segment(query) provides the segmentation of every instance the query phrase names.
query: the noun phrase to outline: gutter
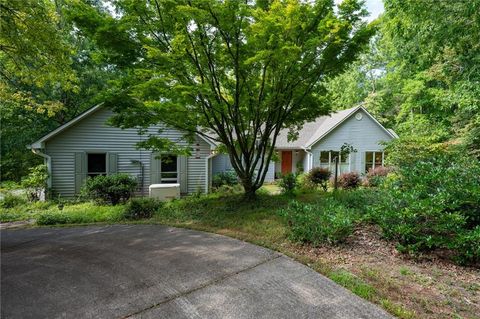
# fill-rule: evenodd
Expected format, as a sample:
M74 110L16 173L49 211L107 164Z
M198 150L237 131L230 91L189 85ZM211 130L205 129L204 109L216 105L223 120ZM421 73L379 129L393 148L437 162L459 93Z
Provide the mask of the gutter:
M41 152L39 149L31 148L32 152L36 155L43 157L46 163L47 167L48 176L47 183L48 188L50 188L52 187L51 174L51 158L50 156L46 154Z

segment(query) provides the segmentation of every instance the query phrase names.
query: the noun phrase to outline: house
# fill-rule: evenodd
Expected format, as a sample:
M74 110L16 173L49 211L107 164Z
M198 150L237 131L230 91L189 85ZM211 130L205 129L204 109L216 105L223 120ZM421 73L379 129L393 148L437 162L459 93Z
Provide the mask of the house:
M137 178L139 186L137 191L139 195L147 195L150 184L178 182L180 186L180 192L184 194L208 191L211 176L210 172L211 160L216 145L204 137L196 136L192 151L192 156L179 156L168 154L157 154L147 150L137 148L136 144L145 139L147 135L139 135L137 129L121 129L107 124L108 120L114 113L101 105L97 105L46 135L29 146L35 154L44 157L50 174L48 185L56 193L63 197L70 198L78 194L87 177L93 177L100 174L127 173ZM159 124L148 129L147 134L158 134L161 129L161 135L182 146L188 146L181 132Z
M315 167L323 167L333 170L334 166L333 158L338 155L343 144L348 143L357 151L344 158L340 158L339 168L340 173L356 171L362 174L373 168L384 165L385 155L383 151L383 143L398 137L394 131L384 128L362 105L339 111L326 116L319 117L314 121L306 123L298 133L298 139L294 141L288 141L287 137L288 129L282 130L277 138L276 145L278 162L271 162L265 181L273 181L275 177L288 173L302 171L308 171ZM215 173L233 169L226 155L220 155L212 159L212 172Z
M44 158L50 174L49 186L62 197L73 197L78 194L86 178L102 174L127 173L136 177L139 182L138 195L146 195L151 184L179 182L181 194L209 191L213 174L232 170L232 166L227 155L215 153L217 145L210 139L197 135L193 145L188 145L180 131L159 124L148 129L147 134L159 134L182 146L192 147L192 156L178 156L170 154L159 154L136 147L137 143L145 139L147 135L139 135L136 129L122 129L107 125L108 119L113 115L112 111L101 105L97 105L41 138L29 146L34 153ZM266 181L273 181L278 175L301 170L307 171L314 167L326 167L332 169L334 158L344 143L350 143L357 151L346 158L340 158L340 172L356 171L363 173L374 167L383 165L385 156L382 143L397 137L393 131L386 129L361 106L352 108L321 117L304 125L295 141L287 141L287 130L282 130L277 140L276 146L279 161L270 163Z

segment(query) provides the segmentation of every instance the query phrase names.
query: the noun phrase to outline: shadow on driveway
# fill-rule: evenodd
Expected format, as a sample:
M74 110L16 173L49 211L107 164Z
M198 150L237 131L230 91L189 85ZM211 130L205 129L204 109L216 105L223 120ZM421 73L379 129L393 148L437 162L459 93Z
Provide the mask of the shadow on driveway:
M384 311L356 296L309 268L273 251L224 236L195 231L152 225L116 225L67 228L45 228L14 230L2 230L1 235L1 318L8 318L361 318L392 318Z

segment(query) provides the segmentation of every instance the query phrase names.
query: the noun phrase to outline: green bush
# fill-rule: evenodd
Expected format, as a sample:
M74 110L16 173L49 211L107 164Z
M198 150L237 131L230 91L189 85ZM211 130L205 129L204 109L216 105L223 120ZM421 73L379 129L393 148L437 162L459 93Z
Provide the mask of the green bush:
M452 245L454 250L457 254L457 259L459 263L464 264L480 264L480 226L478 226L474 229L463 233L457 238L456 242Z
M0 201L0 207L5 208L11 208L26 204L26 202L27 202L25 198L21 196L12 194L11 193L7 193L3 196L5 197Z
M352 189L356 188L360 185L361 181L359 174L356 172L347 172L349 173L344 173L339 176L338 179L338 186L344 189Z
M377 187L381 185L384 181L387 176L392 170L391 168L382 166L380 166L373 169L370 169L365 176L363 182L363 186L370 187Z
M293 200L286 209L280 211L280 215L286 219L290 229L290 237L292 240L311 243L312 245L316 246L322 243L327 243L334 244L344 241L353 232L354 224L351 212L347 208L331 199L327 199L322 205L303 204Z
M396 155L400 161L395 173L389 175L382 186L383 192L379 202L372 207L372 217L381 227L386 237L396 240L401 251L413 253L442 248L453 248L464 234L468 233L480 224L480 167L480 163L474 159L447 149L435 148L428 151L424 149L419 153L417 160L409 159ZM466 251L474 251L476 247L467 247L475 241L465 239L459 249Z
M27 194L27 198L31 201L36 201L40 199L41 193L47 189L47 181L49 176L48 171L46 165L39 165L29 169L29 175L23 178L21 183L22 187L26 189Z
M114 174L112 175L100 175L93 178L88 178L82 192L85 197L101 203L108 203L114 205L127 201L131 196L137 185L137 181L132 177L127 174Z
M137 220L138 219L144 219L151 218L156 211L162 206L162 202L159 201L152 198L133 198L126 205L124 214L124 218L129 219Z
M310 171L307 176L308 180L313 184L317 186L321 186L325 192L326 191L327 191L328 182L331 175L331 173L329 170L325 168L316 167L311 170Z
M42 214L38 217L36 221L38 225L47 225L66 224L70 224L71 222L71 218L66 214L59 212L49 212Z
M283 193L288 194L293 194L293 193L297 186L297 179L296 175L292 173L282 175L279 185L281 188Z
M233 186L237 184L238 184L238 178L237 174L233 171L228 171L226 172L222 172L214 174L212 181L212 185L214 188L218 188L225 185L229 186Z
M84 203L80 204L67 204L60 210L58 205L49 207L49 209L37 212L37 224L42 225L69 224L96 223L94 222L116 222L123 219L124 209L124 205L110 206L97 205L90 203Z

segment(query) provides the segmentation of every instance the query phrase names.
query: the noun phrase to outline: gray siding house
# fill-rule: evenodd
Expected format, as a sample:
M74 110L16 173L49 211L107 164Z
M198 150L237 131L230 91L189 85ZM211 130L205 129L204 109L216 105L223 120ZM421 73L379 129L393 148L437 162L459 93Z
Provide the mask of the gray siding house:
M136 129L125 129L109 126L106 122L114 114L110 110L99 105L92 108L38 140L30 146L33 152L44 158L50 173L49 186L62 197L74 197L79 191L88 176L92 177L100 174L127 173L137 178L139 182L138 195L148 195L148 188L150 184L165 183L180 183L180 191L184 194L200 191L205 193L209 189L212 153L215 146L210 140L197 136L192 149L192 156L188 157L180 156L155 154L150 151L136 148L136 144L147 137L138 134ZM148 129L149 134L158 134L158 130L162 129L162 137L167 137L174 142L186 146L182 132L159 125Z
M287 136L288 130L282 130L277 138L276 147L278 161L271 163L267 174L266 181L271 183L278 175L299 171L308 171L315 167L323 167L333 169L333 159L345 142L350 144L358 151L345 158L340 158L340 173L356 171L362 174L375 167L384 165L385 156L382 142L387 142L398 137L392 130L385 129L362 105L336 112L326 116L322 116L311 122L305 123L299 132L297 141L288 141ZM233 169L226 155L219 155L212 159L213 172L219 172Z
M149 127L147 134L159 134L182 146L190 146L193 154L189 157L166 154L158 154L137 148L136 144L146 137L138 134L137 129L122 129L108 125L107 121L114 114L110 110L99 105L92 108L33 143L30 147L34 153L44 158L50 174L49 186L62 197L73 197L78 194L86 179L100 174L127 173L137 178L139 182L138 195L147 195L150 184L167 183L179 183L181 194L209 191L213 174L233 170L228 155L215 153L217 145L210 139L196 135L194 145L188 145L180 131L160 125ZM312 122L306 123L300 131L298 140L287 141L287 130L281 131L276 144L278 161L270 163L266 181L271 182L279 175L300 170L308 171L314 167L326 167L332 169L334 157L344 143L349 143L358 151L347 158L341 158L340 172L356 171L362 174L370 169L384 164L384 155L382 143L397 137L393 131L386 129L361 106L359 106L320 117Z

